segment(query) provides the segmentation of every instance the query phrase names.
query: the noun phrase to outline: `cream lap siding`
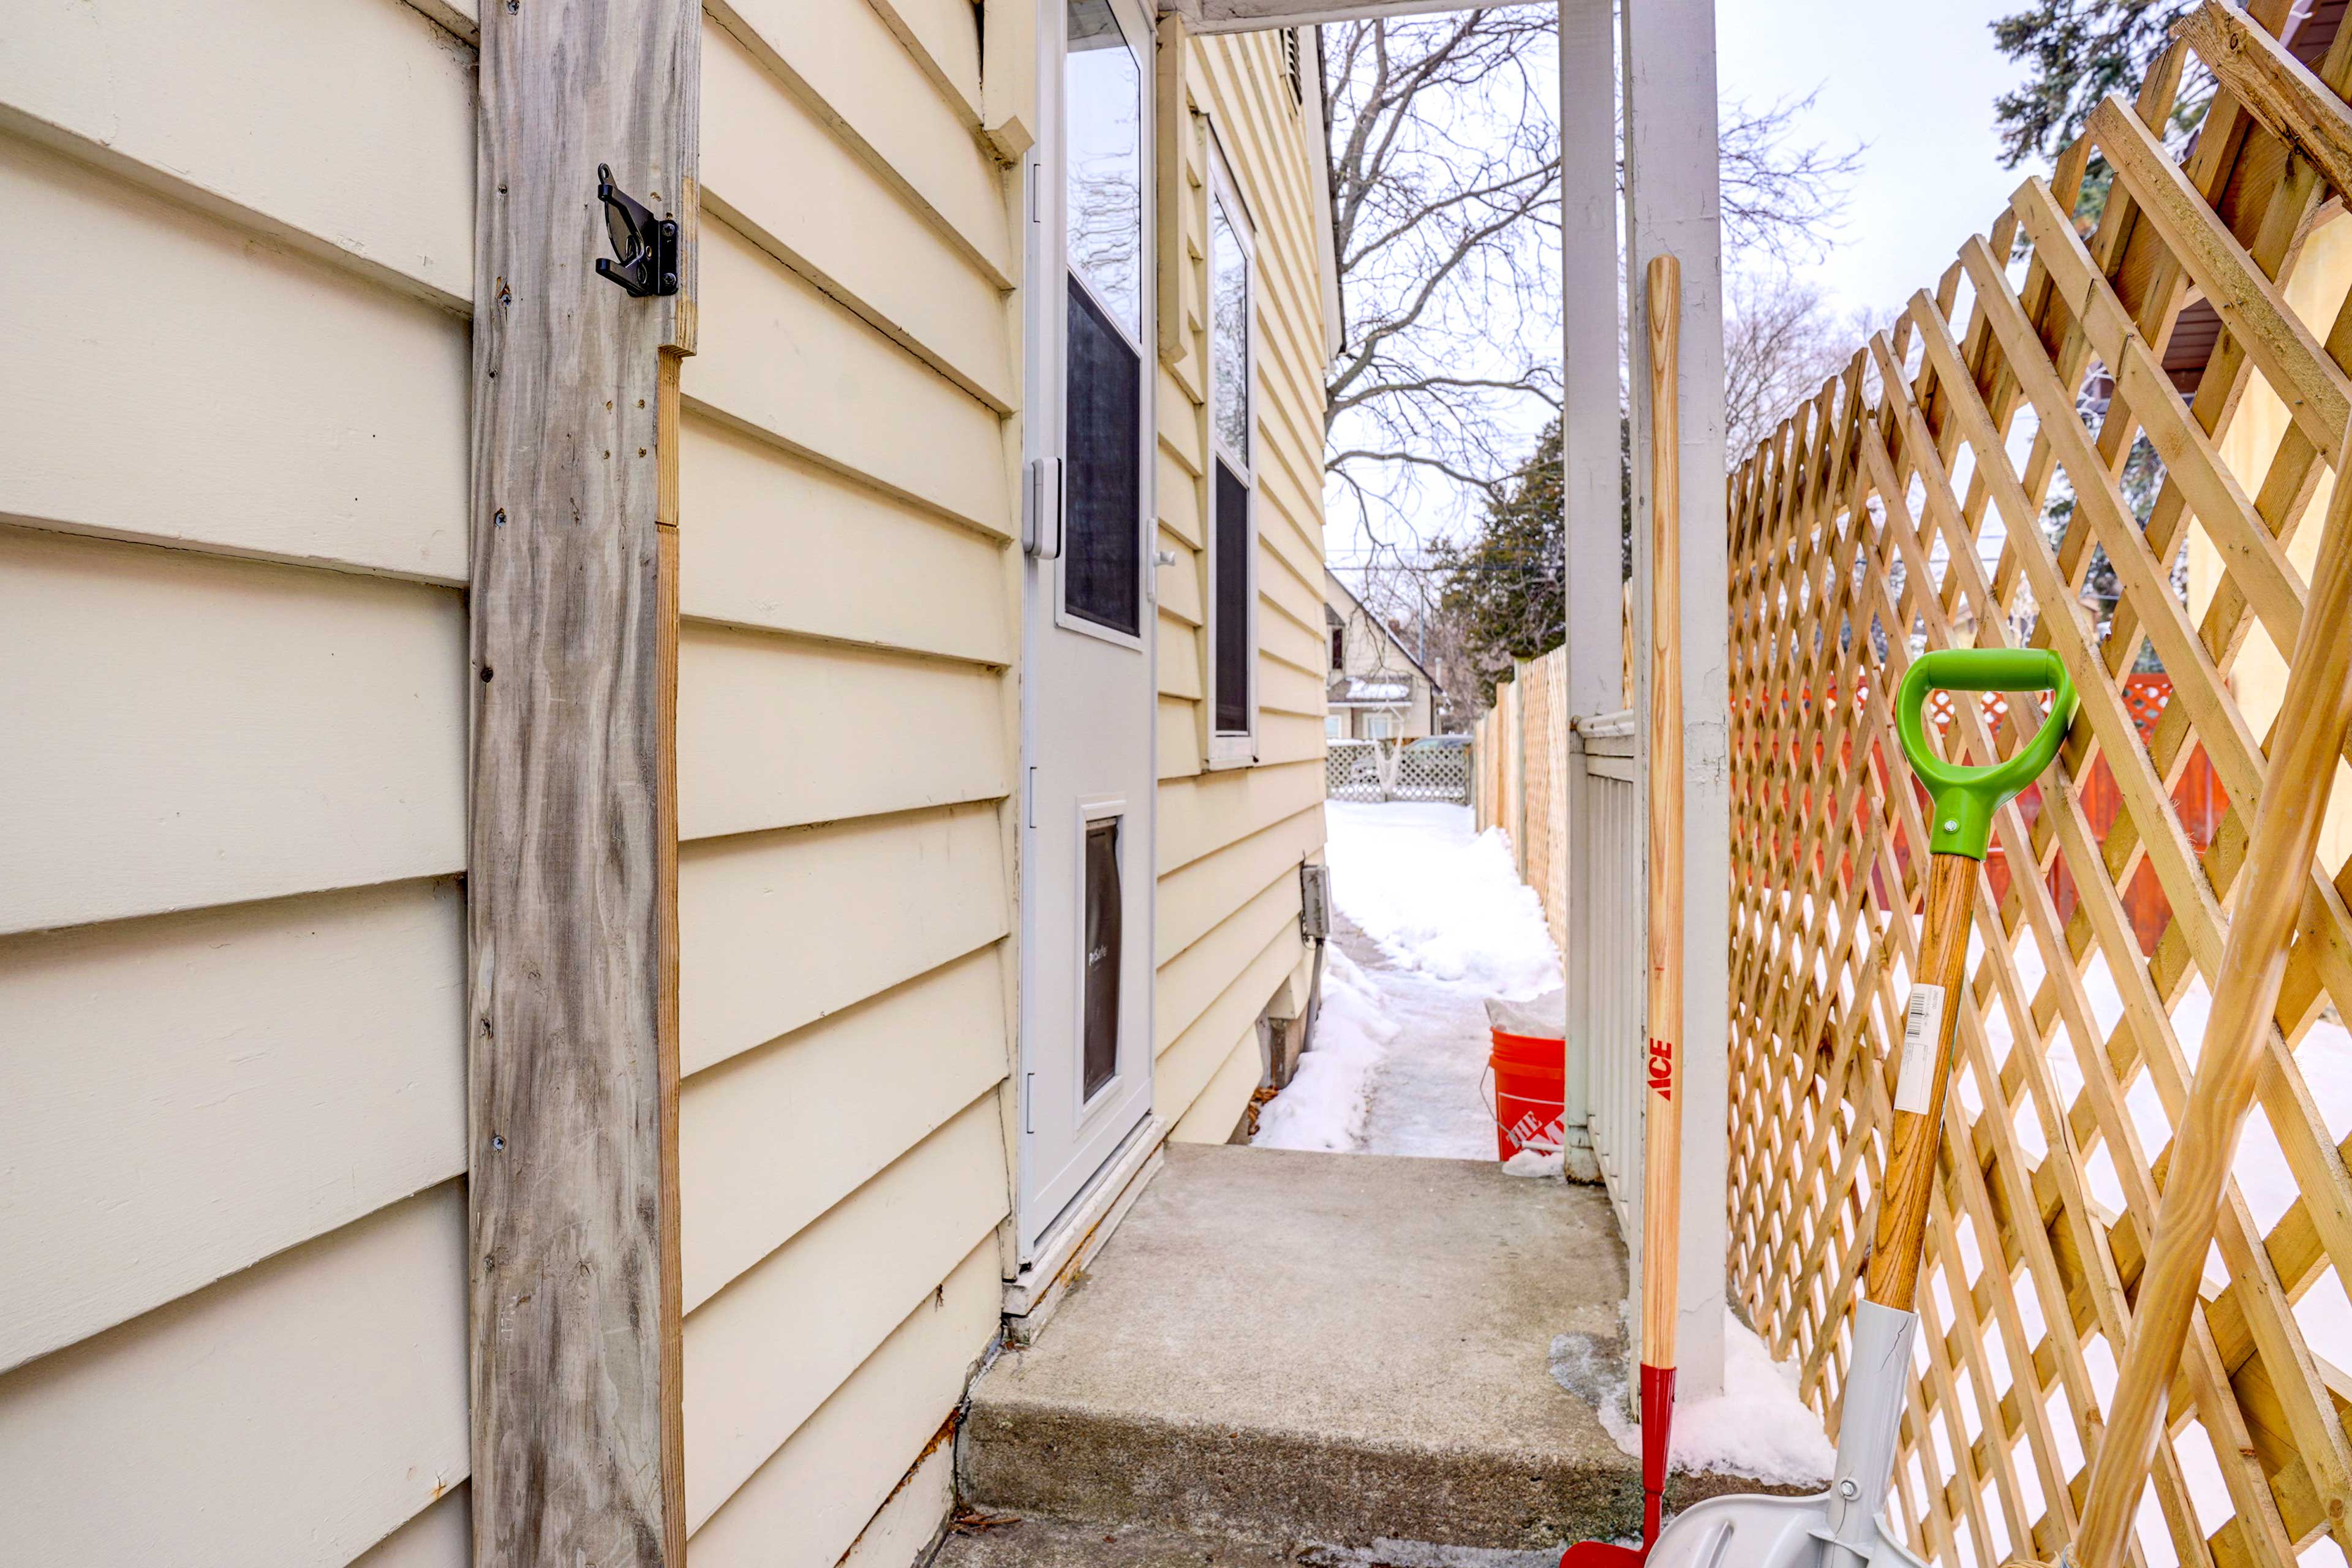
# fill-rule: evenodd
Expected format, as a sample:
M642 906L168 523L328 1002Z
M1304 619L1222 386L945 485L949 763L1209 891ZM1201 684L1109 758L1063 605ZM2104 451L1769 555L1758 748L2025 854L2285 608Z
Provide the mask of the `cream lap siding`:
M1320 856L1323 839L1322 329L1308 113L1291 100L1278 36L1268 32L1188 42L1185 100L1194 118L1176 137L1184 163L1159 177L1181 180L1179 294L1183 356L1160 364L1159 545L1179 560L1160 573L1159 878L1156 1108L1180 1140L1222 1142L1233 1132L1261 1078L1257 1019L1289 987L1280 1005L1294 1008L1302 992L1297 867ZM1253 440L1258 551L1256 764L1244 768L1205 769L1206 386L1206 156L1199 116L1213 128L1255 227L1257 361Z
M740 0L708 9L704 47L699 353L684 365L680 493L680 1141L688 1515L693 1563L833 1566L866 1535L878 1568L899 1568L940 1522L947 1499L927 1453L996 1331L1001 1286L995 1232L1010 1204L1001 1092L1008 1073L1013 883L1005 802L1014 772L1018 575L1005 424L1018 393L1006 174L976 140L979 39L968 0Z
M19 269L8 287L11 373L0 384L10 447L0 466L0 1509L12 1560L85 1565L215 1563L452 1568L467 1561L464 958L467 497L476 66L467 40L397 0L217 0L168 6L92 0L13 7L0 59L0 199L56 263Z

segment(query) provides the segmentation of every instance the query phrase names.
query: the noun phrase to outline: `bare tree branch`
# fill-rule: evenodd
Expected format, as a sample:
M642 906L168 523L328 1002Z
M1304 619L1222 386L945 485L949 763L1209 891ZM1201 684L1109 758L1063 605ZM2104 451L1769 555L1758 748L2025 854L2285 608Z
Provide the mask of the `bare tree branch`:
M1335 24L1322 28L1326 123L1347 347L1327 374L1327 472L1353 503L1362 534L1417 543L1469 501L1490 504L1527 462L1530 432L1559 408L1559 134L1551 102L1558 19L1542 7L1507 7L1427 18ZM1832 238L1843 184L1859 155L1795 142L1791 130L1813 101L1810 96L1757 109L1726 105L1720 136L1727 251L1785 261Z

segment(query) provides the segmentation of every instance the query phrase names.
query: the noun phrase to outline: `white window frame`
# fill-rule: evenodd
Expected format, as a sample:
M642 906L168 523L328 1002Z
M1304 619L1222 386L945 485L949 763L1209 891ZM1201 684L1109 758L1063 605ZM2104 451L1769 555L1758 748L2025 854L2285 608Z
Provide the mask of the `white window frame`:
M1260 716L1258 569L1258 509L1254 458L1264 438L1258 416L1259 275L1255 264L1255 226L1212 122L1209 126L1209 203L1222 205L1242 253L1247 279L1244 380L1248 405L1247 435L1251 454L1234 454L1218 436L1217 397L1213 222L1209 223L1206 289L1208 305L1204 348L1205 421L1211 459L1206 477L1205 582L1203 725L1206 765L1212 768L1249 766L1256 762ZM1220 731L1216 721L1219 629L1217 491L1216 465L1223 460L1243 482L1247 495L1248 520L1244 587L1247 727L1241 731Z

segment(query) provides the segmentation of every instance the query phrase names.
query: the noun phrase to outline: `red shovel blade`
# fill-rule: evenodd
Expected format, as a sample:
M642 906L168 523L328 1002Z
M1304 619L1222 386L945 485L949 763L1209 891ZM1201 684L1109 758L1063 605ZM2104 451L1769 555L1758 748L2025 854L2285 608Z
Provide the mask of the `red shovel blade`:
M1668 1467L1675 1369L1654 1367L1645 1363L1641 1366L1644 1510L1643 1542L1638 1549L1593 1541L1572 1543L1563 1553L1560 1568L1642 1568L1657 1538L1661 1525L1663 1489Z

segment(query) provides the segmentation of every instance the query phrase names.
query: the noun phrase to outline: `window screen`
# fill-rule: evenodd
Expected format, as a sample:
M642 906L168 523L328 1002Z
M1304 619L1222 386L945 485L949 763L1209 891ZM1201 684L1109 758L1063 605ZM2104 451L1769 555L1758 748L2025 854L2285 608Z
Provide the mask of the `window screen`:
M1064 606L1069 614L1130 635L1140 635L1140 531L1141 359L1074 274L1068 280L1066 509L1067 534L1064 555Z
M1215 550L1214 721L1217 731L1227 733L1246 732L1250 728L1250 661L1249 658L1250 553L1253 544L1249 516L1250 490L1222 458L1215 464L1214 500Z
M1119 819L1114 818L1088 825L1085 848L1085 897L1083 973L1083 1098L1089 1100L1116 1075L1118 1061L1122 931L1122 898L1119 857Z

